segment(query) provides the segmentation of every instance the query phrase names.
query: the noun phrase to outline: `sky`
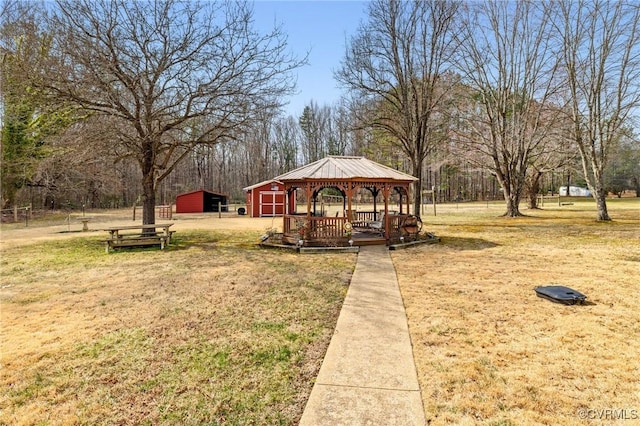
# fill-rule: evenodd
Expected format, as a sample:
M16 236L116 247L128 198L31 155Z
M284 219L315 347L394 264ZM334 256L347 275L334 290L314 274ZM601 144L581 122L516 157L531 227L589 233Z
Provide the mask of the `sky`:
M358 1L316 0L300 0L278 1L256 0L254 4L254 19L257 30L266 31L273 29L274 25L282 25L282 30L288 37L289 51L301 58L309 51L308 60L309 64L297 70L297 94L289 98L290 104L285 107L286 113L296 117L300 116L305 106L312 100L321 106L327 104L331 105L340 99L341 91L333 77L334 71L338 69L345 52L345 47L350 37L354 35L359 25L366 17L367 2Z

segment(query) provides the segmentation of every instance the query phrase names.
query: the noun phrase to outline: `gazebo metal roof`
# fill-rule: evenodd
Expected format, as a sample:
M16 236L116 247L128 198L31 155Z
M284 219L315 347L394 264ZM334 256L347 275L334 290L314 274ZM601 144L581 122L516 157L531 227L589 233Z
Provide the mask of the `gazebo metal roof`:
M406 173L400 172L391 168L364 158L366 157L348 156L327 156L327 157L276 177L273 179L281 182L294 181L317 180L338 180L349 179L366 180L370 179L377 180L388 180L410 182L416 181L418 179Z

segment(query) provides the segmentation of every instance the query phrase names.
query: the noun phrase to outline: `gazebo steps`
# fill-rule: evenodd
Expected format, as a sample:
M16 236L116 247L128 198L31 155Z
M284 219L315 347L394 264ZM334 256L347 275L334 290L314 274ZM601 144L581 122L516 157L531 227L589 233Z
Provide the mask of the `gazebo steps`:
M387 242L384 238L365 238L367 239L359 240L353 240L353 245L356 246L382 246L388 243Z
M382 237L377 237L373 236L371 237L357 237L353 239L353 245L356 246L379 245L385 245L386 243L386 239Z

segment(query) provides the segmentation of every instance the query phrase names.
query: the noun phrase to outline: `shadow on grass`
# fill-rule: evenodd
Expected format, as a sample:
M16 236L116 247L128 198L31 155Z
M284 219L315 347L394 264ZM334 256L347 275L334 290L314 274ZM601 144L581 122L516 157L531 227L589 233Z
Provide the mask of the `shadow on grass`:
M479 250L497 247L499 245L494 242L479 238L473 238L453 237L447 236L445 237L441 237L441 241L439 245L442 246L459 250Z
M195 248L205 251L214 250L218 249L218 239L200 240L191 240L182 238L184 239L175 239L168 247L173 251L182 251Z
M203 231L185 232L175 236L168 247L175 251L179 251L196 248L204 251L208 251L224 249L256 249L258 239L253 233L247 232L225 233Z
M551 303L555 304L554 305L570 307L577 307L577 308L585 306L597 306L597 303L596 303L592 301L586 300L580 303L573 303L575 304L568 303L564 303L559 301L555 301L550 299L544 298L539 298Z

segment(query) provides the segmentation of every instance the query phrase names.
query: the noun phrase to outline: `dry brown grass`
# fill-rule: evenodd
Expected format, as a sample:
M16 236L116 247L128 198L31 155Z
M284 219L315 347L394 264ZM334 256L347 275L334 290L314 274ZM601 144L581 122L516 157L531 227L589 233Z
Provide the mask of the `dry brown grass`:
M405 303L428 424L545 425L612 424L616 417L627 417L625 424L640 424L640 312L640 200L612 200L609 206L614 222L596 223L593 203L576 201L573 206L548 206L544 210L529 212L530 217L514 219L497 218L504 208L500 205L463 205L439 206L437 217L423 216L425 228L441 237L442 243L392 253ZM551 284L569 286L587 295L589 304L581 306L565 306L536 297L534 287Z
M352 255L300 256L293 253L258 249L254 244L261 231L187 230L205 225L209 218L189 224L177 221L176 244L167 250L128 250L106 255L101 240L107 236L101 233L54 235L41 228L37 233L43 240L19 238L12 242L10 230L3 235L1 307L2 368L0 374L0 424L42 424L295 424L300 416L330 339L356 258ZM212 219L218 228L236 228L234 224Z
M265 229L281 223L237 217L184 219L175 219L179 245L168 251L134 251L105 255L97 234L57 234L68 225L56 224L53 231L4 227L1 244L2 268L1 310L2 368L0 379L0 424L294 424L301 413L331 335L355 259L354 255L334 254L299 256L286 252L258 250L251 244ZM407 311L426 414L430 424L534 425L610 424L617 415L632 417L640 412L640 312L637 293L640 274L640 204L639 200L610 200L611 223L596 223L593 202L587 201L560 208L552 205L521 219L498 218L504 207L501 203L438 206L438 217L423 215L424 229L443 237L441 243L392 253ZM588 294L589 305L562 306L534 296L535 285L562 284ZM579 409L588 409L589 420L579 419Z

